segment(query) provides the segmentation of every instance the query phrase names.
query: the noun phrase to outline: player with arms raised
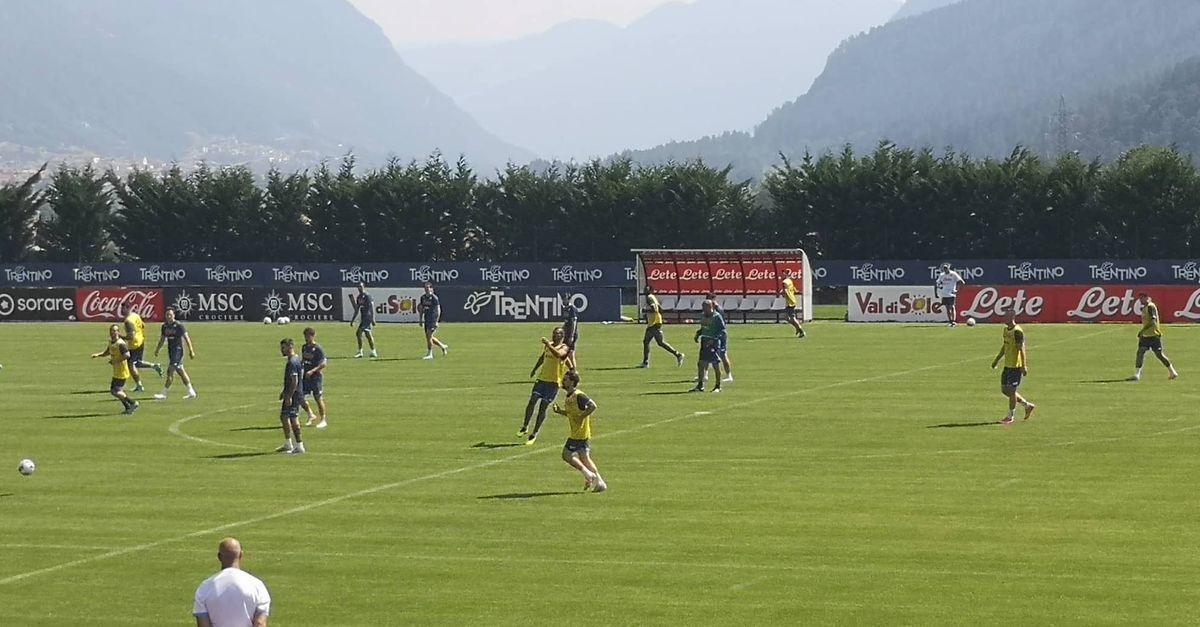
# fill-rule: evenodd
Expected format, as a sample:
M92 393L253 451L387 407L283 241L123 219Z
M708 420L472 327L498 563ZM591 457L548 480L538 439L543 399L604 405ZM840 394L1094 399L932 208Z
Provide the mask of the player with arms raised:
M360 282L357 286L358 293L356 297L351 297L354 308L350 325L354 326L356 319L360 322L356 332L357 345L358 349L355 358L363 358L363 338L366 337L370 350L370 357L375 359L378 355L373 334L373 327L375 320L375 313L373 297L365 291L365 283Z
M168 345L168 367L163 390L153 397L158 400L166 400L175 374L178 373L180 379L187 389L184 399L191 399L197 396L190 378L183 365L185 344L190 358L194 360L196 356L192 342L183 324L177 321L175 309L171 307L165 311L165 321L161 326L160 337L155 350L155 357L159 354L164 343Z
M946 311L948 322L947 327L956 327L957 312L956 299L958 287L966 282L962 276L953 270L950 263L944 263L935 282L935 292L940 295L941 303Z
M1168 370L1168 380L1175 380L1179 375L1172 363L1164 353L1162 339L1162 333L1158 308L1147 293L1143 292L1138 295L1139 300L1142 305L1142 326L1138 334L1139 344L1135 364L1135 373L1129 380L1134 381L1139 381L1141 377L1144 363L1144 356L1147 350L1153 351L1156 357Z
M1034 413L1036 406L1021 396L1018 391L1023 376L1028 375L1028 362L1024 331L1016 322L1016 312L1015 308L1008 311L1006 315L1006 323L1003 333L1003 345L991 365L992 369L996 368L1001 359L1005 360L1001 378L1001 391L1009 400L1008 414L1000 423L1007 425L1012 424L1015 419L1015 411L1018 404L1024 406L1024 419L1028 420Z
M530 373L531 377L537 375L525 412L523 424L518 433L518 437L525 437L528 432L527 445L532 445L536 440L546 417L546 412L550 404L554 402L566 370L566 361L568 350L564 342L564 333L562 327L557 327L553 330L552 339L541 338L543 348L542 352ZM531 434L527 431L532 418L535 405L538 409L537 421Z

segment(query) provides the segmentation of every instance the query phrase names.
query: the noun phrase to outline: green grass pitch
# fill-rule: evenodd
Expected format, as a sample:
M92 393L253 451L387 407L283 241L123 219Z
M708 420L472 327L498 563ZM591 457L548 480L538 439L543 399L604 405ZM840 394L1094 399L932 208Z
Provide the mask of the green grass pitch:
M238 536L246 550L245 569L265 579L274 599L271 625L756 625L1026 625L1193 624L1200 583L1200 444L1200 328L1169 327L1164 343L1184 376L1174 382L1151 356L1141 383L1116 382L1132 372L1135 325L1028 325L1031 371L1022 389L1040 408L1032 421L996 426L1005 405L989 362L1001 343L1000 328L815 323L799 341L782 325L731 326L735 380L722 394L686 395L695 370L690 327L668 327L667 339L690 355L683 369L655 347L650 370L639 370L641 326L584 325L580 347L583 388L599 403L592 451L611 488L606 494L582 493L582 479L559 459L566 420L552 414L536 447L512 446L531 384L527 376L550 325L445 325L450 357L422 362L423 340L416 326L382 326L378 331L382 360L353 360L353 331L343 323L317 326L332 361L326 379L331 428L305 431L307 456L278 456L279 337L300 337L301 325L191 324L199 358L189 363L200 398L152 402L159 381L151 372L140 412L128 418L107 394L108 366L87 356L105 346L104 325L0 325L0 460L8 470L0 476L0 625L187 625L197 583L217 570L216 544L224 535ZM39 471L26 479L15 471L21 457L35 458Z

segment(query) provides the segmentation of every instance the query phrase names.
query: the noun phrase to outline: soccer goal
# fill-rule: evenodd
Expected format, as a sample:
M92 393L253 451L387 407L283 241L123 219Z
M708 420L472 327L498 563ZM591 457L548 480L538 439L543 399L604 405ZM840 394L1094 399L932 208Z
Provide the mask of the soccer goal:
M786 306L781 283L787 270L791 270L796 289L797 311L804 321L812 320L812 271L807 254L799 249L725 250L635 250L639 309L645 309L645 286L652 285L666 315L676 320L698 317L702 303L708 294L712 294L725 312L727 320L781 320Z

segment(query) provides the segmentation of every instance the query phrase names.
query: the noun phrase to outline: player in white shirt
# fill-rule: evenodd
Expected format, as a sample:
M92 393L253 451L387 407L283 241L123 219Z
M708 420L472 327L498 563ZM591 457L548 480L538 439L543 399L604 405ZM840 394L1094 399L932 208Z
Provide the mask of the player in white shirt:
M259 579L241 570L242 551L239 541L230 537L222 540L217 554L223 570L201 583L196 592L193 614L198 627L266 627L270 610L271 599L265 584Z
M956 300L958 285L966 283L960 274L952 269L950 263L944 263L935 283L935 291L940 295L942 304L946 311L949 327L955 327L957 317Z

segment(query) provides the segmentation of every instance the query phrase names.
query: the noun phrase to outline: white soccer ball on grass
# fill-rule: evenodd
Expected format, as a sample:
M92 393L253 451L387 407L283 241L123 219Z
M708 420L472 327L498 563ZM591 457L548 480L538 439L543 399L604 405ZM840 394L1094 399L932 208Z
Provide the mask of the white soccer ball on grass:
M34 474L36 467L35 463L29 459L22 459L19 464L18 469L21 475L28 476Z
M269 317L264 317L263 322L264 325L269 325L273 323L272 319Z
M966 321L966 325L970 327L972 327L976 325L976 319L973 317L967 317Z

